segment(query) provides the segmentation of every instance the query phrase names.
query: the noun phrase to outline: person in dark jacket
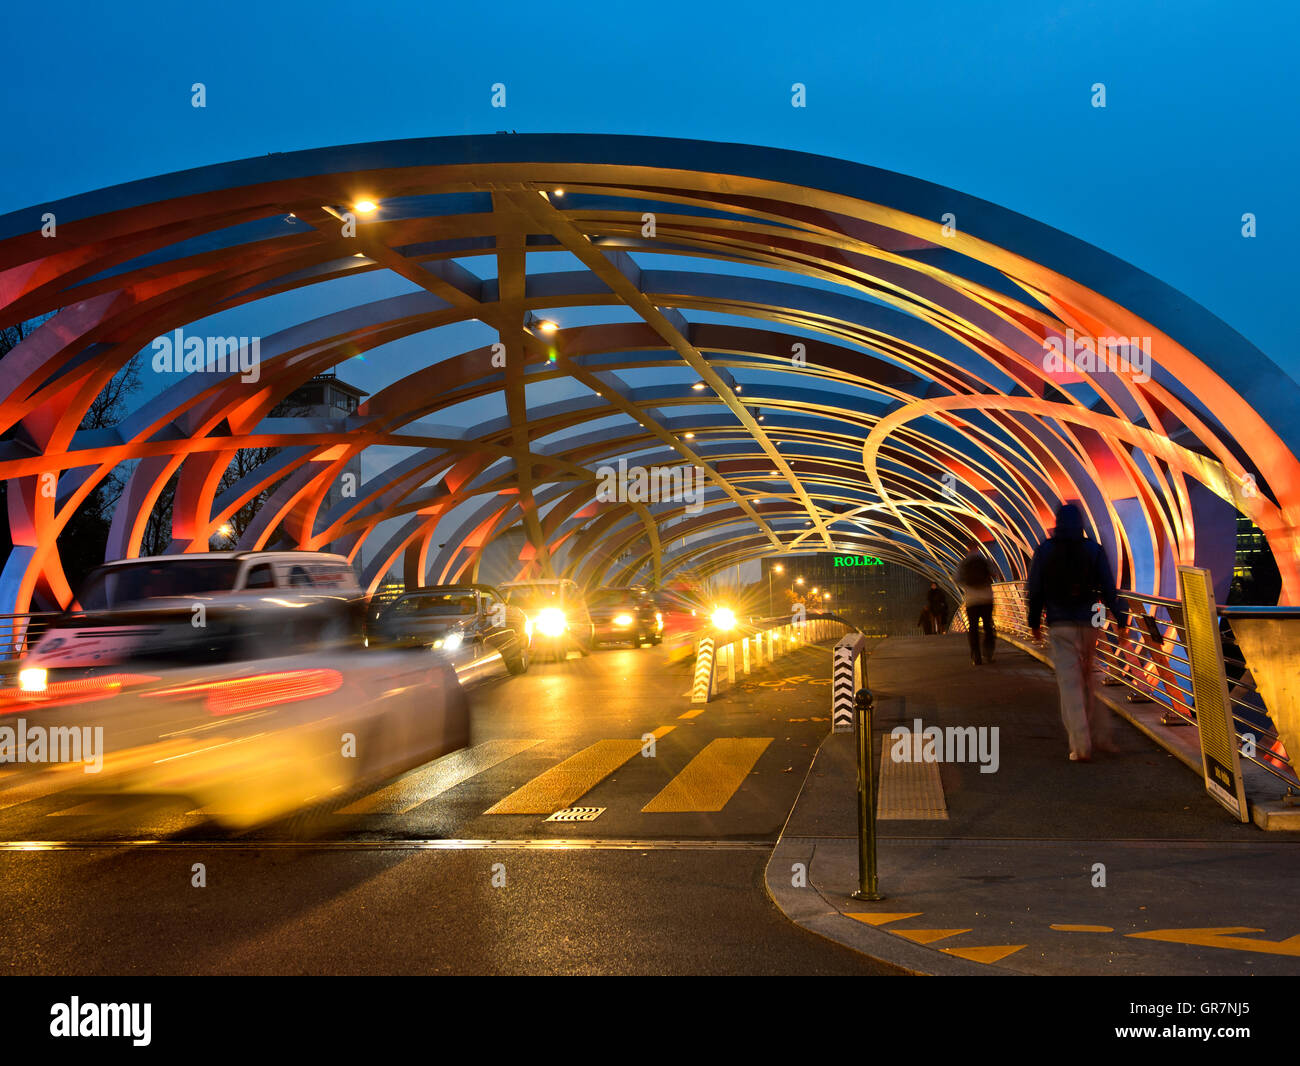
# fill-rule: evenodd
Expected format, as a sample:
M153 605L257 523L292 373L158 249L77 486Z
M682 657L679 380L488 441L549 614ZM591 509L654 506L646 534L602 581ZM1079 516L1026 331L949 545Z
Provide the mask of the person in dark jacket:
M960 563L955 576L964 593L964 602L971 659L974 665L980 665L985 662L992 662L996 639L993 621L993 573L990 563L977 547ZM979 630L982 623L983 630L982 649Z
M949 607L947 597L935 582L931 582L927 595L927 601L926 605L931 615L934 627L932 633L941 634L946 631L949 619Z
M1113 613L1121 645L1127 638L1127 617L1118 600L1113 573L1104 546L1086 538L1082 512L1076 504L1066 503L1058 510L1053 536L1037 546L1031 562L1028 583L1028 619L1035 641L1042 641L1042 617L1046 615L1059 690L1062 719L1069 737L1071 761L1089 761L1094 750L1114 751L1109 710L1094 694L1092 673L1098 633L1105 616L1096 609L1101 602Z

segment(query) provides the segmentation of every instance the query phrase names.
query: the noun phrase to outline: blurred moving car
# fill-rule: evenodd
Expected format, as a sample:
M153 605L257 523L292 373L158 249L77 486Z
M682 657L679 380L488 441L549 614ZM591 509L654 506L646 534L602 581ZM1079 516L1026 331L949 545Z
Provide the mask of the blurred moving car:
M452 662L462 683L500 672L502 667L512 674L522 674L529 668L530 636L527 616L517 607L506 604L504 595L493 586L482 584L434 586L405 593L385 606L368 632L369 647L407 647L418 645L441 653Z
M585 596L572 579L540 579L535 581L511 583L501 586L508 605L524 611L531 629L531 647L534 657L549 653L562 661L574 647L584 656L590 653L594 644L594 629Z
M653 599L643 587L635 586L624 588L602 588L592 593L588 601L594 632L594 638L597 643L629 642L634 649L646 644L660 644L663 632L663 619Z
M357 598L363 595L355 571L343 556L313 552L228 551L121 560L103 564L89 572L77 600L84 611L112 610L128 604L187 595L272 589L291 589Z
M92 573L83 602L123 604L64 613L19 663L18 684L0 689L0 716L8 724L64 742L60 752L51 744L40 763L28 758L19 772L38 773L71 768L70 752L87 767L75 776L78 789L185 797L227 827L247 828L370 785L469 744L469 708L451 664L421 648L375 652L361 645L362 613L351 596L303 588L231 591L227 572L205 566L192 571L166 557L147 561L153 576L131 573L125 583ZM212 578L213 591L195 592L196 573ZM97 768L83 756L94 744Z
M669 663L676 662L695 655L696 641L707 620L704 604L688 591L664 589L653 594L663 623L663 640L667 646Z

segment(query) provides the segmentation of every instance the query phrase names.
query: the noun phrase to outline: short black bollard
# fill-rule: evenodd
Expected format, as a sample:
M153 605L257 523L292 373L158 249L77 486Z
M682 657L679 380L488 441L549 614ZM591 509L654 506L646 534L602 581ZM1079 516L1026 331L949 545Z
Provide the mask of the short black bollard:
M876 792L871 743L873 728L872 718L873 698L869 690L860 688L854 697L854 718L858 752L858 819L859 841L859 889L851 894L855 900L878 901L885 898L878 891L876 837Z

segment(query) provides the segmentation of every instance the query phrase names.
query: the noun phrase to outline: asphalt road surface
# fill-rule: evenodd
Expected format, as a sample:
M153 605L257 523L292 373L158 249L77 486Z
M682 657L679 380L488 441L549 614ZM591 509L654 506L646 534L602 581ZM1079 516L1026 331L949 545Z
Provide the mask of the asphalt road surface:
M664 648L610 648L560 662L535 662L526 676L488 681L472 688L473 745L366 793L246 835L225 833L184 802L92 797L68 789L32 793L0 776L0 904L12 919L0 944L0 965L10 974L367 973L864 974L893 972L795 927L780 915L763 890L763 870L820 741L829 728L828 647L788 655L696 714L689 709L690 667L669 664ZM556 811L576 807L596 809L592 821L549 821Z

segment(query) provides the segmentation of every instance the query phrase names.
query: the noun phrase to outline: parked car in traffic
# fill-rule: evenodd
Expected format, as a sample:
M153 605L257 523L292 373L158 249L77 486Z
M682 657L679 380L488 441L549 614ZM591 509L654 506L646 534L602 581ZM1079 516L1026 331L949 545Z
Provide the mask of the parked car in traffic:
M598 589L589 596L588 603L594 629L596 643L628 642L633 648L647 644L660 644L663 633L663 618L649 592L640 586L622 588L611 587Z
M575 648L584 656L591 652L594 642L594 629L585 596L572 579L540 579L532 581L511 583L501 586L508 604L524 612L531 628L533 656L537 657L548 654L562 660Z
M524 674L530 662L530 636L527 616L519 607L507 604L503 592L489 585L477 583L428 587L404 593L384 607L369 630L367 639L371 647L407 647L418 645L440 653L453 662L462 681L471 681L504 669L513 674Z

